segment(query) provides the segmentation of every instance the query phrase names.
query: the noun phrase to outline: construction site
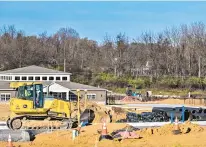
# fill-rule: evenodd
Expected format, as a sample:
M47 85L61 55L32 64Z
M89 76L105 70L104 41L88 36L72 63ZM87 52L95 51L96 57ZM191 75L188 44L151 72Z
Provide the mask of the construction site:
M102 147L108 145L112 147L120 146L125 147L132 147L136 146L149 147L193 147L195 146L202 147L206 145L206 141L202 140L202 136L206 135L206 108L202 99L195 98L166 98L143 101L138 95L132 96L128 94L120 100L117 101L118 104L114 104L114 97L113 100L113 104L107 103L89 101L86 97L80 97L79 92L81 91L77 89L77 101L66 101L59 99L49 99L41 95L42 91L42 83L35 82L11 82L10 86L17 89L17 93L16 97L11 98L9 102L0 104L0 133L0 146L4 147L28 147L32 146L45 147L66 147L70 146L77 147ZM154 96L150 95L151 99Z
M0 147L206 147L204 136L206 136L206 53L206 2L138 2L118 1L114 2L98 1L79 2L73 1L57 2L5 2L1 1L0 6Z

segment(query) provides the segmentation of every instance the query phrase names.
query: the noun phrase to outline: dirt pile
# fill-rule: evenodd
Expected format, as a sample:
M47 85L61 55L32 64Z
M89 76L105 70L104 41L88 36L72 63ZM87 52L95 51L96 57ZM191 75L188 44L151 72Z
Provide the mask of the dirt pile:
M94 117L93 123L100 123L104 120L103 119L108 123L111 122L110 111L103 106L99 105L94 102L88 102L87 105L87 109L89 109L93 110L95 114L95 119Z
M173 124L168 124L166 125L165 125L159 128L145 128L140 131L140 134L143 136L160 135L166 135L170 134L171 135L173 130L175 129L175 125ZM198 132L202 132L204 129L198 125L194 124L193 124L190 122L186 122L185 124L181 124L179 125L180 129L183 134L190 133Z
M55 131L50 133L46 133L37 135L35 140L32 142L25 142L27 143L17 142L13 143L16 147L20 146L21 147L96 147L103 147L107 146L112 147L134 147L138 146L143 147L173 147L177 146L182 147L205 147L206 145L206 141L202 137L206 135L206 133L205 129L199 130L199 126L188 123L187 122L184 126L180 125L180 128L186 126L191 128L191 133L176 135L168 134L170 133L172 129L172 125L166 125L160 128L158 132L154 132L154 134L147 138L148 134L142 135L144 134L141 135L142 139L126 139L120 142L118 141L104 140L99 142L98 140L100 135L97 132L97 130L102 128L102 124L100 124L89 126L83 127L79 136L73 141L72 138L72 133L70 130L66 131ZM111 123L107 125L108 134L109 133L111 133L116 130L124 128L127 124L111 124ZM4 147L5 146L7 145L7 142L0 142L0 146ZM141 131L137 131L136 135L137 134L141 133ZM161 131L162 135L159 135Z
M10 115L9 104L5 103L1 103L3 104L0 104L0 121L6 121L9 115Z
M105 118L107 123L111 122L110 121L109 110L105 108L106 107L102 105L102 106L97 104L97 103L91 101L87 101L86 108L86 109L90 109L94 111L95 116L95 120L94 118L93 123L101 123L103 118ZM78 111L78 106L76 102L72 102L74 103L71 103L71 109L72 111L71 116L73 117L77 117ZM85 108L85 104L83 100L81 101L80 102L80 111L83 112L84 112Z
M124 102L141 102L135 98L137 97L131 96L127 96L125 97L121 100L119 101Z

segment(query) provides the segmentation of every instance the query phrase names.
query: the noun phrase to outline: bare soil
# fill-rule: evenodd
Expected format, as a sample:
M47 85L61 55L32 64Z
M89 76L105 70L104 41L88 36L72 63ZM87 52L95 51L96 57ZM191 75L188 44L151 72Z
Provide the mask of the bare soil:
M0 121L4 121L7 120L8 117L10 113L9 106L9 105L5 103L1 103L3 104L0 104Z
M141 131L135 131L143 138L137 139L127 139L120 141L103 140L99 142L98 140L100 135L97 132L98 129L101 129L102 125L100 124L95 125L91 126L83 127L79 136L73 141L71 131L58 131L50 133L37 135L36 139L32 142L20 143L12 143L17 147L74 147L103 147L107 146L112 147L137 147L135 146L142 147L206 147L206 140L202 137L206 135L205 127L202 128L196 125L188 123L185 125L180 126L182 132L188 128L192 129L188 134L173 135L171 130L174 130L174 125L166 125L160 128L156 129L144 129ZM126 126L126 124L108 124L108 133L111 133L113 130L120 129ZM8 142L0 142L0 146L6 146Z

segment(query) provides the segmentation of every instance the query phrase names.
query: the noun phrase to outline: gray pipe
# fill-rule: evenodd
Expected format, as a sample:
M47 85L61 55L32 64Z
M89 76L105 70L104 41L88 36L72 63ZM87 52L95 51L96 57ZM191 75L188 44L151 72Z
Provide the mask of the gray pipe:
M203 115L206 115L206 109L203 109L202 112Z
M35 135L30 131L16 130L17 131L9 130L0 130L0 141L8 141L9 133L11 136L12 143L13 142L22 142L31 141L35 139Z

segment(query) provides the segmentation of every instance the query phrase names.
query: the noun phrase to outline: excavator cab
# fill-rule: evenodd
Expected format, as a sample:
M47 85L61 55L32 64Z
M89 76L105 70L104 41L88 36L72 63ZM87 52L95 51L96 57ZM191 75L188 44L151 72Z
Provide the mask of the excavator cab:
M27 85L19 86L17 89L16 98L32 101L33 101L33 107L34 109L39 108L43 108L44 104L43 89L43 85L41 84L33 84L31 85Z
M45 110L44 109L44 103L45 103L43 95L43 87L42 83L38 82L11 82L10 85L10 87L16 90L16 95L10 99L10 110L16 114L18 113L19 115L22 113L37 113L37 108L38 110L38 112L39 114L41 110L43 114Z

